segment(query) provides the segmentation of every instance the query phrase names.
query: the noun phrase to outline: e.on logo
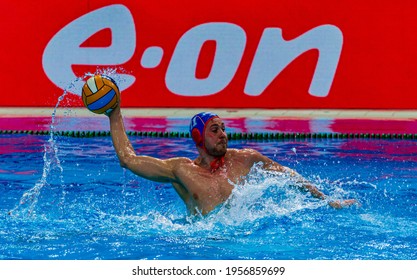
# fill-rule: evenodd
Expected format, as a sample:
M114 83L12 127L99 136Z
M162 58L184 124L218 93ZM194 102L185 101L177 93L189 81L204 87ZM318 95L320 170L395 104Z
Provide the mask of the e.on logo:
M111 65L118 66L124 64L132 58L136 49L136 35L134 19L128 8L123 5L111 5L91 12L71 22L57 33L46 46L43 56L43 67L46 74L53 83L59 87L64 88L71 82L77 79L72 69L71 65ZM165 75L165 82L167 87L172 93L182 96L210 96L222 91L232 80L236 73L245 50L247 37L245 31L238 25L225 22L209 22L194 27L187 31L179 40L174 50ZM260 96L276 77L296 58L307 51L317 48L319 55L309 90L310 94L317 97L324 97L328 95L334 78L341 53L343 42L343 35L339 28L333 25L320 25L291 40L283 40L281 28L265 28L257 48L245 83L244 94L252 96ZM211 70L207 77L203 79L196 77L197 64L202 46L208 41L216 41L216 49ZM154 68L159 65L164 54L163 48L158 46L150 46L143 52L140 63L143 68ZM111 28L112 44L108 47L79 47L92 35L106 28ZM131 86L135 81L135 77L128 74L117 74L121 76L119 85L122 91ZM78 81L70 91L79 95L83 81Z

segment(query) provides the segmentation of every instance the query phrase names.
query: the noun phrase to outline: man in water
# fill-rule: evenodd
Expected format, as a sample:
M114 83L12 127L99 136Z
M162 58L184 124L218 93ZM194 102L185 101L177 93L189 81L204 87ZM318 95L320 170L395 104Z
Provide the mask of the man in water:
M326 196L314 186L294 171L272 160L253 149L228 149L228 140L224 124L220 117L210 112L204 112L196 115L191 119L190 132L198 150L199 156L194 160L183 157L179 157L167 159L160 159L143 155L137 155L126 134L120 108L118 107L109 114L111 132L113 144L121 166L142 177L153 181L171 183L191 213L200 213L205 215L227 200L231 193L235 184L242 183L255 163L260 163L264 169L276 172L284 172L294 177L296 184L302 189L311 193L311 195L319 199L326 200ZM335 208L340 208L354 204L356 200L346 200L344 201L328 201L329 205Z

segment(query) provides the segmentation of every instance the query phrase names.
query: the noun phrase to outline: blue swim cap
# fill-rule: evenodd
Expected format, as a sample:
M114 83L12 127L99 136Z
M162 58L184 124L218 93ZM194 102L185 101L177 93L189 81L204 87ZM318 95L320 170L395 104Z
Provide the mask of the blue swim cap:
M211 119L215 118L219 118L220 117L216 114L209 112L202 112L200 113L195 115L191 120L189 129L193 140L198 146L203 147L205 126Z

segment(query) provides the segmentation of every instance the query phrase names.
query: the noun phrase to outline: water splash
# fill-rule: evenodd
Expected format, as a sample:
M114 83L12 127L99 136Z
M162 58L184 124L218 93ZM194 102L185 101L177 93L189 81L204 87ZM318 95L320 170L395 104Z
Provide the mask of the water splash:
M263 169L262 165L255 164L244 183L239 185L235 185L232 194L226 203L215 213L208 218L214 222L219 222L223 225L246 228L248 224L255 225L271 219L279 219L286 216L290 216L296 212L308 209L312 210L323 206L326 202L312 198L309 194L299 191L298 184L291 175L290 173L285 173L270 171Z
M18 204L14 209L10 210L8 214L12 216L28 217L33 215L41 193L43 189L51 186L51 178L53 171L57 170L59 180L59 184L62 191L58 203L54 201L58 205L61 217L64 213L65 205L65 193L66 195L63 173L64 172L59 155L58 157L59 149L55 137L57 117L57 113L58 109L68 94L74 91L79 83L97 74L106 75L114 79L118 83L124 83L123 79L124 75L120 75L119 72L126 72L121 68L107 68L103 69L99 68L95 73L85 73L82 77L78 77L73 81L68 86L59 97L51 115L51 122L49 128L49 137L44 146L44 151L43 158L44 164L41 178L34 186L23 194Z
M120 88L122 87L120 86L129 83L127 76L123 73L127 73L127 72L124 68L120 67L115 67L117 68L111 67L108 68L98 68L95 73L88 73L84 74L83 80L87 80L86 79L95 75L104 75L109 77L113 79L119 87Z
M41 193L43 189L51 186L50 178L54 170L58 170L59 183L62 191L58 202L56 202L62 215L64 210L65 200L65 187L63 173L64 171L58 154L59 150L57 143L55 139L57 112L60 105L64 100L68 93L81 78L78 78L73 81L58 99L51 115L51 122L49 128L49 137L47 141L44 145L43 153L43 160L44 164L41 178L38 181L35 186L25 192L22 196L17 206L8 212L9 215L15 217L29 217L35 215L35 209L38 203Z
M220 238L222 234L236 236L242 235L246 236L264 228L268 228L271 221L296 218L299 213L307 210L312 211L326 206L327 202L312 197L308 193L300 192L298 188L293 186L297 184L289 173L274 172L263 169L260 164L256 164L251 170L242 184L234 184L234 188L228 200L206 216L188 216L178 211L165 211L161 209L144 209L136 215L121 217L135 224L135 231L140 232L147 232L151 229L160 234L171 234L176 233L188 236L199 234L208 235L214 238ZM145 205L148 202L140 202Z

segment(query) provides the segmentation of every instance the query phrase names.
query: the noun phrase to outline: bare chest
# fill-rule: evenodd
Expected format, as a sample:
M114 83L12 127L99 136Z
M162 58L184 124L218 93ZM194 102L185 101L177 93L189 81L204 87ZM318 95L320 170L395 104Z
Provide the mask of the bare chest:
M231 181L228 173L222 170L218 170L216 173L204 172L199 172L194 174L194 176L185 179L184 182L187 188L194 199L199 200L205 200L222 201L226 200L231 193L233 187L233 181Z
M218 205L227 200L236 184L239 183L242 177L247 174L247 169L235 164L234 168L228 164L213 172L197 167L192 168L188 170L185 170L180 174L181 184L187 191L187 204L192 207L196 206L204 212L208 212L214 209Z

